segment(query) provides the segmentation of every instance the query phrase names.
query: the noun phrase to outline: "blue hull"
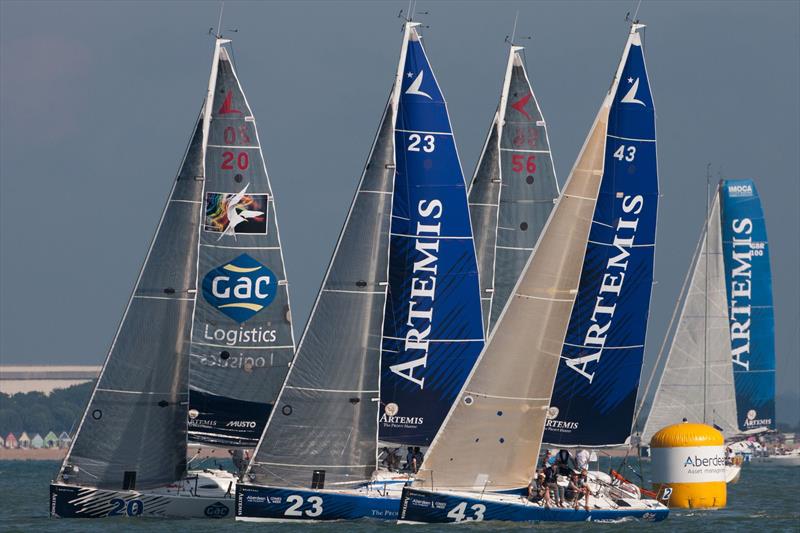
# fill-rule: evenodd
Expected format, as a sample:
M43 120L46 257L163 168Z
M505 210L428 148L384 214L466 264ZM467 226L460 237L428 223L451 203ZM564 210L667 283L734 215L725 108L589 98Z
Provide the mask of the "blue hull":
M362 494L322 490L300 490L241 484L237 484L235 516L237 520L253 521L286 520L350 520L368 518L383 520L394 520L398 519L399 498L393 497L370 496Z
M594 510L552 508L548 509L533 504L502 502L450 494L437 493L416 489L405 488L402 495L399 521L404 522L431 523L448 523L478 521L547 522L615 521L625 518L634 518L646 521L657 522L667 518L669 511L665 506L655 509L627 509L623 507L611 510Z

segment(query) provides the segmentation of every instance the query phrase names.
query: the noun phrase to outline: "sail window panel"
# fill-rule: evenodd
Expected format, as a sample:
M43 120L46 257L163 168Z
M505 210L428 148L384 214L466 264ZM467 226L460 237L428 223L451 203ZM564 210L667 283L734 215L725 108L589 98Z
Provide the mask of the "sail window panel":
M326 470L326 485L369 480L375 466L376 405L372 400L377 394L376 390L364 391L336 389L297 388L289 386L284 390L270 424L269 438L262 443L254 470L259 480L278 482L296 487L310 487L313 470L321 469Z
M347 250L348 254L338 254L330 269L325 285L325 290L345 290L365 292L385 292L384 285L388 261L386 246L375 246L375 243L384 242L388 239L390 222L391 194L358 193L353 203L350 219L354 221L369 221L371 223L349 224L342 235L339 245L339 250Z
M197 228L199 216L199 205L194 203L170 202L167 208L162 222L136 290L136 296L156 296L182 298L190 298L194 296L187 291L195 288L196 267L195 263L197 242ZM171 289L175 292L165 293L165 289Z
M76 441L69 460L70 464L78 467L77 472L70 475L70 482L105 489L122 489L124 471L137 471L137 490L148 489L174 482L182 477L186 459L186 386L168 394L124 393L100 390L96 391L81 430L81 438Z
M177 394L186 391L185 370L188 359L188 344L192 311L191 300L135 298L131 302L123 326L118 335L111 355L101 377L98 387L102 389L133 391L140 393Z

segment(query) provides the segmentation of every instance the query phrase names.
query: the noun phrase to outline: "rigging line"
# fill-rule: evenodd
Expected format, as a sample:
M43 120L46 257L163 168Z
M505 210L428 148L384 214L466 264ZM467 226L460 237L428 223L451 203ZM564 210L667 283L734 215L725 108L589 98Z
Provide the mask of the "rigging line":
M221 38L222 36L222 32L221 28L223 16L225 2L223 1L222 0L220 7L220 11L218 19L218 23L216 35L217 39Z
M638 0L638 2L635 9L633 17L633 20L634 22L638 20L638 12L642 2L642 0Z
M510 46L514 46L515 37L516 33L518 18L519 14L519 10L517 10L515 16L510 42Z

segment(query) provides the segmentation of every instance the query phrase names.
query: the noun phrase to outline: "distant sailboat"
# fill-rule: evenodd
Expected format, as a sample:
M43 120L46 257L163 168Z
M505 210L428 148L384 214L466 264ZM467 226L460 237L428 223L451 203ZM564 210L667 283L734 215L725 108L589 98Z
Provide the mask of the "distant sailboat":
M590 481L593 495L589 509L549 508L521 497L534 475L547 417L553 413L551 395L559 365L573 357L587 357L577 368L599 377L600 365L622 366L614 354L597 363L604 346L584 346L608 339L607 350L624 350L623 355L635 359L641 350L622 347L622 340L643 343L646 310L652 276L652 255L657 197L654 117L639 33L643 25L633 24L616 74L560 198L471 375L427 455L411 487L404 487L400 510L400 522L457 522L491 520L522 521L566 521L611 520L632 517L653 521L664 520L669 510L656 501L618 495L602 484ZM615 327L613 310L632 301L645 317L629 318L630 311L620 309L624 328ZM646 104L629 103L633 80L641 80L636 98ZM574 340L579 319L586 339ZM573 405L569 416L582 415L580 406ZM588 323L590 316L597 316L597 330ZM584 402L585 411L604 408ZM593 310L600 303L612 313Z
M392 445L426 446L436 433L484 345L478 277L466 192L446 105L422 45L417 23L407 21L394 85L367 163L291 369L244 481L237 485L236 520L257 521L287 520L396 519L401 487L410 476L379 469L379 448Z
M217 36L207 96L139 277L72 445L51 488L50 515L61 517L164 516L219 518L232 516L234 476L222 470L187 471L187 439L229 446L254 446L294 353L286 279L272 193L262 157L254 119L235 74L224 39Z
M522 55L523 47L511 44L498 108L494 117L469 190L470 211L480 274L483 317L487 337L493 328L540 235L559 193L546 125L526 72Z

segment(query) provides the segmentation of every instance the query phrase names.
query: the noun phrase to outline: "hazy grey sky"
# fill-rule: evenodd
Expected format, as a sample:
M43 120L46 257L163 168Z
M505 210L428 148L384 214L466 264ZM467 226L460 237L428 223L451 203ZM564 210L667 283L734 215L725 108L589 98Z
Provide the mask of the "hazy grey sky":
M129 295L204 95L213 43L206 31L217 23L218 2L2 2L0 8L0 355L3 363L101 363ZM661 190L655 287L646 357L655 358L703 223L706 163L727 178L755 178L766 210L773 266L778 367L779 421L797 421L800 380L800 217L800 6L799 2L643 2L638 16L647 24L645 50L658 116L658 148ZM257 121L276 199L298 338L315 296L356 185L391 84L401 40L399 12L408 2L226 2L224 28L234 28L234 59ZM447 99L465 174L471 175L497 102L507 51L504 40L519 9L518 35L534 35L526 44L529 73L548 125L559 179L563 184L607 88L626 39L625 15L633 2L420 2L426 48Z

